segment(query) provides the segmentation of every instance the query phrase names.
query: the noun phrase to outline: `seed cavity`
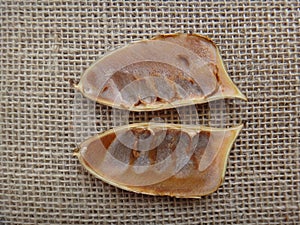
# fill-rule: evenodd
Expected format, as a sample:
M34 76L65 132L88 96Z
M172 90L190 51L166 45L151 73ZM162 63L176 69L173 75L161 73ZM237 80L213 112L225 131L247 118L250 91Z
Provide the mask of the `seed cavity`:
M190 63L187 57L187 56L180 54L176 56L178 57L177 58L187 67L189 67Z

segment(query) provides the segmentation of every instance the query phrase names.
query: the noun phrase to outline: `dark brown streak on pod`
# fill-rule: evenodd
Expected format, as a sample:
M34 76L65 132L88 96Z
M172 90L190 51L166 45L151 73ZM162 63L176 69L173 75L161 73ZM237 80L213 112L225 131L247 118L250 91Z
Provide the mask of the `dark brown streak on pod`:
M156 160L156 155L157 157L156 150L157 149L153 149L149 151L149 155L148 155L150 162L151 165L155 164Z
M133 150L132 150L130 159L129 163L130 167L131 165L132 167L137 159L138 158L139 158L141 153L139 152L141 151Z
M159 97L156 97L156 102L165 103L167 101Z
M200 161L199 161L195 155L194 154L191 156L191 160L193 164L193 169L197 169Z
M140 99L139 102L142 104L146 106L148 104L150 104L156 101L158 101L157 98L157 97L152 96L148 96L148 97Z
M138 158L140 155L140 151L134 150L132 150L132 153L134 158Z
M108 86L104 86L104 87L101 92L103 93L107 91L109 87Z
M101 141L103 145L107 150L111 144L116 138L116 134L114 132L112 133L111 133L106 136L101 138Z
M217 82L215 87L213 91L205 96L205 100L206 99L210 97L213 96L219 92L219 89L220 85L219 87L220 78L218 74L218 70L219 70L217 66L212 67L214 68L213 73L216 78Z
M220 82L219 71L218 67L216 66L215 65L213 73L215 76L217 81Z
M139 99L135 104L134 102L134 106L146 105Z
M190 148L193 152L190 159L194 168L194 169L198 168L199 164L206 147L207 147L208 142L209 138L209 133L204 131L200 131L194 136L193 136L191 141L192 145L191 144ZM197 143L193 143L196 139Z
M192 161L193 159L194 165L198 170L198 168L199 164L203 154L204 154L205 149L207 146L209 140L210 134L209 132L205 131L199 131L201 132L197 134L197 138L198 138L196 147L195 148L194 152L191 158Z
M207 146L209 139L211 135L210 132L206 131L201 131L200 130L198 143L197 147L204 148Z

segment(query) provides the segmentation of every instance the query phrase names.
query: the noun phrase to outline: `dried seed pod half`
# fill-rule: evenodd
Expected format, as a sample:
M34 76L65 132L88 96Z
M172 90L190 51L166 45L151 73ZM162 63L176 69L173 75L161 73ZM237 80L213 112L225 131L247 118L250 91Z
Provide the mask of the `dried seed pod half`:
M211 128L201 126L152 123L140 123L120 127L105 132L99 135L92 137L81 143L75 154L86 169L97 177L106 182L126 190L153 195L165 195L189 198L194 198L209 194L217 190L223 181L229 152L242 126L227 129Z
M226 71L217 46L208 38L200 35L192 34L171 34L169 35L161 35L153 39L136 42L113 52L96 61L83 75L78 85L74 86L85 96L100 103L115 107L136 111L150 111L177 107L187 105L197 104L223 98L240 98L246 100L244 96L233 83Z

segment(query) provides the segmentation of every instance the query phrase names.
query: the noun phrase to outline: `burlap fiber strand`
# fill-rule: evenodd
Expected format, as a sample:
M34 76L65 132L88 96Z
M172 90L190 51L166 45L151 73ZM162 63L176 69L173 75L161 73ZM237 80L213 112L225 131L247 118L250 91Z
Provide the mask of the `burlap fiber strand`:
M1 61L0 168L1 172L0 195L0 224L203 224L299 224L300 196L299 142L300 138L299 113L300 109L299 78L299 1L244 1L208 2L188 1L78 1L74 0L56 1L2 1L0 14L1 22ZM248 98L248 102L237 100L226 100L225 108L219 110L224 114L224 123L220 125L229 127L242 122L245 126L234 145L230 155L224 183L217 192L199 199L178 199L170 197L157 197L127 192L102 182L89 174L72 154L78 140L74 127L73 105L76 93L70 85L69 80L79 81L81 75L90 64L104 54L133 41L153 37L159 33L194 32L209 36L218 44L230 76L240 89ZM104 131L125 122L117 116L121 111L113 113L111 108L97 104L97 131ZM154 113L129 113L129 122L140 122L159 117L168 122L178 123L178 117L173 109ZM206 105L196 106L200 123L218 127L218 120L210 121Z

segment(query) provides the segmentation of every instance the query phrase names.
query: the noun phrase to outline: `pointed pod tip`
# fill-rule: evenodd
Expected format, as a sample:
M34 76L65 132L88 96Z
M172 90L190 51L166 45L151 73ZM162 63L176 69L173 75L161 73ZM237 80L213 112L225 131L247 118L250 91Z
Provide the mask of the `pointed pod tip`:
M237 97L240 99L244 100L244 101L248 102L248 99L247 98L243 93L239 92Z
M243 129L244 125L242 122L241 124L240 124L235 127L237 131L236 138L242 129Z
M235 97L239 99L243 100L247 102L248 100L246 96L247 95L245 95L236 87L235 86L236 92L236 93Z
M79 157L77 156L79 156L80 148L78 147L76 148L75 148L73 152L73 156Z
M74 89L79 90L80 90L79 85L75 84L73 86Z
M71 87L72 87L77 90L81 89L79 87L79 83L76 82L72 79L70 79L69 82Z

